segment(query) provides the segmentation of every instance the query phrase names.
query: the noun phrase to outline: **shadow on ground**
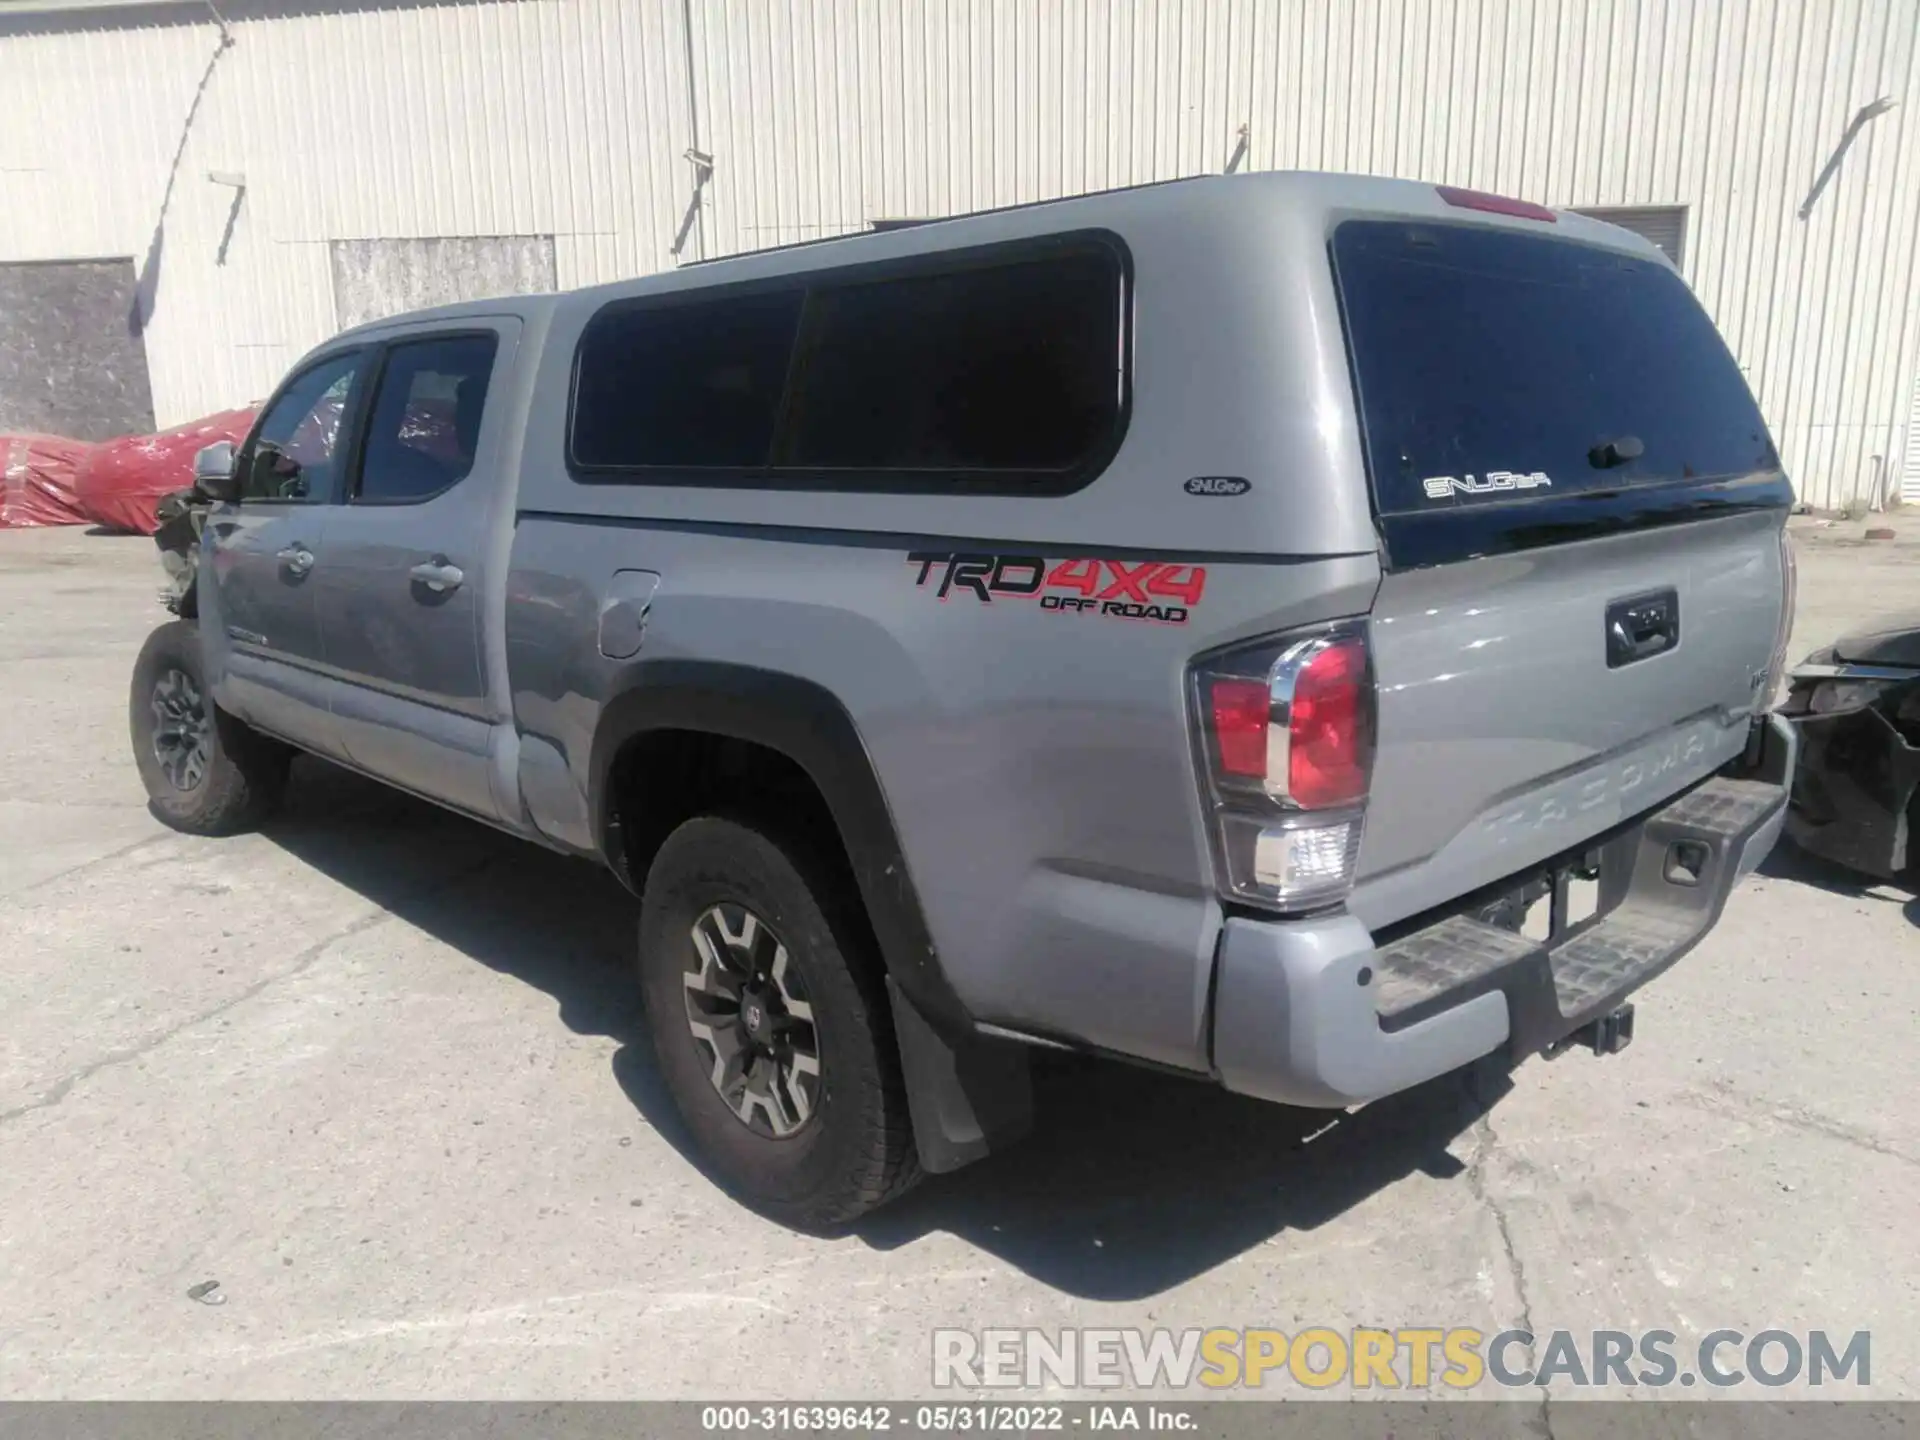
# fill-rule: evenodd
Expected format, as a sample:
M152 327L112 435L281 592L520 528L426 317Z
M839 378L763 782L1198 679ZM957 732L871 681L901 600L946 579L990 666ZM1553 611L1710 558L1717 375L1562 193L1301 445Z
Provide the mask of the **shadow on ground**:
M1802 849L1784 837L1760 865L1757 873L1770 878L1794 881L1841 897L1902 906L1905 918L1920 926L1920 898L1908 880L1888 880L1849 869L1835 862Z
M1037 1132L1025 1143L957 1174L932 1179L852 1232L874 1249L894 1250L937 1230L951 1233L1063 1292L1094 1299L1134 1299L1160 1293L1288 1230L1312 1230L1415 1171L1449 1179L1464 1169L1446 1150L1509 1086L1497 1069L1450 1076L1350 1115L1295 1110L1236 1097L1211 1085L1123 1065L1041 1052L1036 1057ZM555 856L319 762L301 760L284 814L267 836L290 853L449 946L556 999L560 1021L574 1031L617 1040L612 1076L653 1129L697 1165L651 1057L630 968L637 905L611 877L589 864Z

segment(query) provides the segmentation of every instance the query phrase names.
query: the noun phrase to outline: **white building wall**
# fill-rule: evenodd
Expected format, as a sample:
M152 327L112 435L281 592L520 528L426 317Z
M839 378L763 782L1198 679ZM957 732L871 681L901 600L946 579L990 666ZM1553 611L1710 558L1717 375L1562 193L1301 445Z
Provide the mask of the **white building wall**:
M1915 62L1920 0L543 0L290 6L258 0L225 11L231 45L208 12L189 5L109 13L0 14L0 260L147 254L166 201L147 348L161 423L262 394L291 359L335 327L328 242L339 239L550 234L558 283L569 287L667 267L696 174L683 153L696 144L715 164L684 259L863 229L874 219L944 214L1224 168L1246 126L1245 167L1356 170L1462 184L1567 206L1688 206L1686 273L1746 368L1805 500L1831 506L1890 482L1920 498L1905 433L1920 362L1920 75ZM1805 222L1795 212L1856 110L1882 95L1896 107L1865 126ZM206 180L208 171L245 173L248 188L220 262L234 191Z
M552 235L558 284L569 286L661 268L683 194L666 193L688 173L684 30L678 0L552 0L548 2L426 5L231 19L225 34L204 7L170 7L152 24L78 13L0 33L0 91L11 118L0 138L0 260L129 255L157 272L145 338L160 424L262 395L293 359L336 329L329 241L368 238ZM244 175L247 187L236 216L232 188L209 181L209 172ZM170 197L166 186L176 148L180 156Z

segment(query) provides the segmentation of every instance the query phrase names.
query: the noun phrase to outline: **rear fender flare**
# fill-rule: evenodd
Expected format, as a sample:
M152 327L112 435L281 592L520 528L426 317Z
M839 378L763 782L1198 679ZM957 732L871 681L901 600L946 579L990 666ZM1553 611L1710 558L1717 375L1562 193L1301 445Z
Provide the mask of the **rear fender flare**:
M851 715L834 694L811 680L754 667L710 661L643 660L624 673L602 711L592 745L588 790L592 830L608 863L624 877L619 838L612 816L609 778L618 754L631 739L655 730L683 730L713 734L760 745L787 756L806 773L825 800L840 835L891 980L937 1028L957 1036L971 1031L971 1020L942 969L905 860L878 775Z

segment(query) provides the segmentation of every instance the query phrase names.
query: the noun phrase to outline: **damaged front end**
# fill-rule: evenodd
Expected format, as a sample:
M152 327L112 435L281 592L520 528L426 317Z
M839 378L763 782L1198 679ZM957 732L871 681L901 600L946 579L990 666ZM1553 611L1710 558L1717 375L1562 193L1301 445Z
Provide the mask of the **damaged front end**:
M1789 675L1789 693L1779 712L1796 726L1801 744L1786 830L1799 847L1849 868L1892 880L1920 869L1920 848L1913 833L1920 817L1920 660L1920 625L1887 624L1814 653Z
M167 609L182 619L197 619L197 577L202 531L212 502L197 490L192 488L168 494L157 503L155 512L159 523L154 535L168 579L160 598Z

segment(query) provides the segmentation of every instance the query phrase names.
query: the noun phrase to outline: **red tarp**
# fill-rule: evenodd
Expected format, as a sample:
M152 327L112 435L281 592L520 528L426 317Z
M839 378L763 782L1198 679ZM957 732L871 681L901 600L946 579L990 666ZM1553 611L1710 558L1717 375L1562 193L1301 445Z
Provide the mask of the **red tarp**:
M458 432L456 417L457 406L454 400L435 398L412 398L404 410L397 438L400 444L422 452L448 465L461 465L470 459L464 452Z
M238 444L245 436L255 415L255 406L221 412L151 435L125 437L95 445L79 471L75 487L86 518L110 529L149 534L156 529L155 507L162 496L191 486L194 457L203 447L224 439Z
M192 485L194 456L206 446L225 439L239 445L248 434L259 406L254 405L216 413L152 435L129 436L94 444L43 435L0 435L0 462L4 462L4 490L0 492L0 528L91 522L110 529L151 535L157 527L155 509L160 498ZM451 401L418 400L408 406L397 438L401 443L453 464L462 458ZM289 457L310 464L320 462L331 452L344 404L331 397L318 404L282 448Z
M79 524L88 520L76 496L76 475L92 446L86 443L44 434L0 434L0 529Z

